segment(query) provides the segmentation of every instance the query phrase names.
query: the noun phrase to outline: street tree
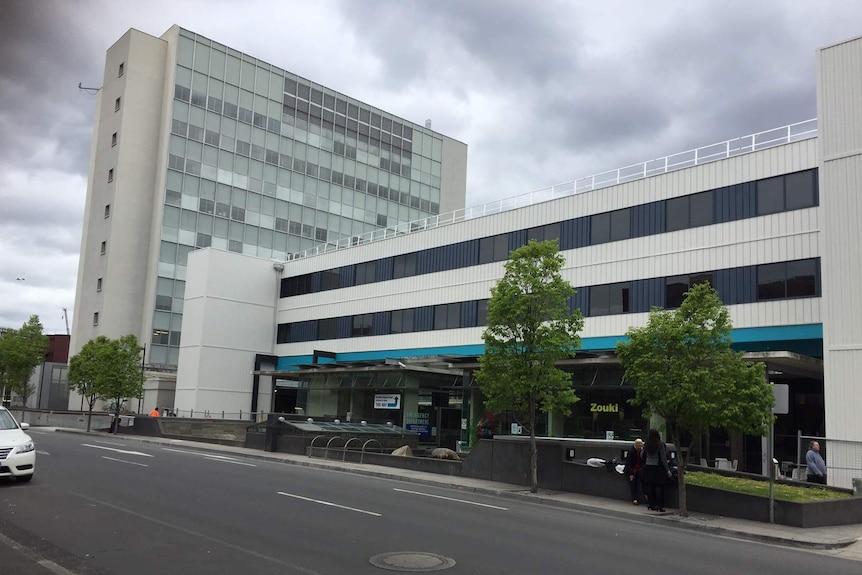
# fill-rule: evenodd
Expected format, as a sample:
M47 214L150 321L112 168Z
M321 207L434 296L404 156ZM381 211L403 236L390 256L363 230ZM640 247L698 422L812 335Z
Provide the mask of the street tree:
M625 380L635 388L635 397L629 402L635 405L646 405L648 411L665 419L678 453L682 453L682 441L685 436L691 437L710 426L757 435L765 435L772 417L773 392L765 377L764 364L744 361L741 352L735 352L731 347L732 324L728 310L722 303L716 291L707 283L693 285L677 310L652 309L646 326L629 328L627 339L617 344L617 353L625 372ZM679 511L682 516L687 516L685 481L686 457L680 456L678 460Z
M578 399L572 388L570 374L556 367L559 360L572 356L580 345L579 333L584 324L580 310L570 311L569 301L576 291L559 273L566 260L559 254L557 241L532 242L512 252L505 266L505 274L491 290L491 297L488 303L487 326L483 333L485 348L476 377L490 410L511 411L530 435L530 456L531 492L538 490L536 429L537 415L554 411L564 415L570 413L570 406Z
M49 338L43 334L43 327L37 315L33 315L17 330L12 330L6 333L0 340L0 385L3 389L3 398L9 391L21 397L22 405L22 419L28 401L36 389L30 381L35 369L45 361L45 354L48 348Z
M91 430L92 412L97 401L110 399L114 401L114 424L116 430L121 404L124 398L141 397L143 390L143 382L140 370L140 349L137 338L130 334L117 339L100 336L87 342L78 354L71 358L68 377L70 387L84 398L88 406L87 432Z

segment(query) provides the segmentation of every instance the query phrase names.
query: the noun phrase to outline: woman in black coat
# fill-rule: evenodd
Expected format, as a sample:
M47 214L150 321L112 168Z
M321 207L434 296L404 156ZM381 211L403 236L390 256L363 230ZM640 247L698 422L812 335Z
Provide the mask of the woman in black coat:
M645 444L644 453L643 482L646 489L650 510L665 511L664 507L665 485L672 476L667 460L666 448L657 430L650 430Z

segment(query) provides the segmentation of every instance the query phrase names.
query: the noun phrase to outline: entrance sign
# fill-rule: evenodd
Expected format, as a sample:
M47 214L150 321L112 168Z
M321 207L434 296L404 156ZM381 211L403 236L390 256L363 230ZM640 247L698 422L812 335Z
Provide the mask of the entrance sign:
M401 398L400 394L375 394L374 399L374 409L400 409L400 402Z

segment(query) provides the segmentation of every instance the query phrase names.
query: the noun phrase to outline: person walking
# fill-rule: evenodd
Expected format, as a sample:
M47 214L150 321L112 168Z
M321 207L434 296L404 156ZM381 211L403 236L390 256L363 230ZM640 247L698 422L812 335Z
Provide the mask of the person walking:
M664 505L665 485L672 476L668 465L666 448L657 430L653 429L649 431L644 450L643 482L646 487L646 493L649 505L648 509L664 512Z
M644 490L642 469L644 462L644 441L639 438L634 441L634 446L627 451L625 459L624 475L627 476L630 483L631 497L633 505L639 505L639 485L642 492Z
M149 416L154 417L159 417L160 415L159 411L157 407L154 407L149 414Z
M811 441L809 445L809 449L806 454L807 474L807 482L812 483L816 483L826 485L827 483L826 473L827 473L825 462L823 458L820 454L820 444L816 441Z

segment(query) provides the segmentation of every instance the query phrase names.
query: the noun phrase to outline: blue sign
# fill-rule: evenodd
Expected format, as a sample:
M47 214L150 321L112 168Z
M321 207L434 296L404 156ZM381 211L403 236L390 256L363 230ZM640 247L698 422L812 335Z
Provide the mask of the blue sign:
M431 437L431 426L428 424L408 424L404 427L409 431L417 433L423 437Z

